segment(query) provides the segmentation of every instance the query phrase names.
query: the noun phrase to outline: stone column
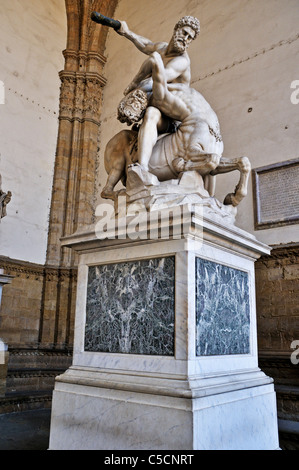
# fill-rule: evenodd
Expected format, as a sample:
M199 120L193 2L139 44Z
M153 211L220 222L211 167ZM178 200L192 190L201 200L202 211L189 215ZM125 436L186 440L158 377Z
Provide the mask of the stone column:
M48 348L69 348L72 344L72 326L74 313L73 306L73 296L76 284L76 259L70 249L60 247L60 238L73 233L80 227L90 224L93 218L93 205L98 139L101 111L102 94L106 81L102 74L106 59L103 54L108 29L93 22L90 17L92 11L99 11L107 16L112 16L117 1L66 0L66 8L68 27L67 47L63 52L65 60L64 70L59 73L61 83L59 125L49 225L48 243L42 304L40 346Z
M89 224L92 220L93 212L94 179L97 149L98 132L100 123L102 89L106 81L98 71L69 71L67 66L60 74L61 81L60 118L59 130L51 210L47 260L48 265L55 265L72 266L73 262L69 250L61 251L59 239L62 235L71 234L79 227ZM102 55L93 53L92 54L65 50L64 55L67 63L75 58L82 68L88 69L91 59L97 61L100 67L104 65L105 59Z

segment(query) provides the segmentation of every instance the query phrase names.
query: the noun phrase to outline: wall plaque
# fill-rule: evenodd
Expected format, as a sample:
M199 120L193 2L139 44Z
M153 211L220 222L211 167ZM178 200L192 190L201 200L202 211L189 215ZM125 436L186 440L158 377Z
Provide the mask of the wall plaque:
M295 159L259 168L252 171L253 176L253 180L255 219L255 227L257 230L262 229L266 229L279 226L299 223L299 159Z

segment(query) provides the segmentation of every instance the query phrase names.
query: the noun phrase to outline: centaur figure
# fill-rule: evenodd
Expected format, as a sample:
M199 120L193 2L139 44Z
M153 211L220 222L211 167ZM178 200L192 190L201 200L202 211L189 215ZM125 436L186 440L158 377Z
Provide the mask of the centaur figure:
M119 108L119 115L130 116L131 122L138 121L146 109L150 106L157 108L166 116L179 123L177 128L174 132L160 136L153 148L148 168L149 172L153 174L161 181L179 178L182 173L188 171L196 171L209 183L205 185L212 197L214 194L215 186L213 177L218 174L230 172L236 170L240 170L240 179L233 193L229 193L224 200L224 204L237 206L246 195L249 175L251 167L247 157L229 159L222 157L223 147L218 118L211 107L199 92L185 84L179 83L168 84L161 55L155 51L150 57L153 83L149 103L148 94L139 88L126 95ZM136 146L138 130L122 130L108 142L105 151L105 167L108 174L107 182L101 194L102 197L115 200L120 192L113 189L121 179L125 186L128 168L137 161L137 151Z

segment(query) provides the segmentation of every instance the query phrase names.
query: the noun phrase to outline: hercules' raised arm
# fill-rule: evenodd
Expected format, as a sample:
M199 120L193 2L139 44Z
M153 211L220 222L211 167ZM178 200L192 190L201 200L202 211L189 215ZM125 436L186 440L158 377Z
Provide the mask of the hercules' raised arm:
M128 39L142 52L149 55L150 54L159 48L159 45L164 43L154 43L150 40L141 36L130 31L126 22L124 21L119 21L105 16L97 12L91 12L91 18L94 22L113 28L116 32L122 36L126 37Z
M124 21L120 21L121 26L116 32L122 36L123 36L131 41L139 50L145 54L149 55L153 52L157 50L162 47L164 43L157 42L157 43L152 42L151 40L146 38L131 31L128 27L127 23Z

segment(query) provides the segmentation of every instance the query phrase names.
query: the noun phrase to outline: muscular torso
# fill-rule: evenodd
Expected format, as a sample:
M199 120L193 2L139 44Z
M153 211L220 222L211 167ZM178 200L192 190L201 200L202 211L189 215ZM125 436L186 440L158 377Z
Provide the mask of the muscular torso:
M212 136L211 131L220 136L219 122L216 114L206 100L200 93L186 85L182 84L169 84L167 94L163 100L157 102L153 101L153 105L158 107L163 113L173 119L181 121L179 128L173 137L176 143L177 152L186 159L191 159L201 151L209 149L211 153L215 152L221 154L223 150L223 146L222 142L216 142L215 137Z
M168 43L164 43L161 45L157 46L157 52L159 52L162 58L166 73L167 75L168 70L172 69L171 73L177 75L176 77L168 81L171 83L183 83L189 85L190 83L191 77L190 60L187 52L177 55L166 55Z
M194 123L198 120L205 121L216 132L220 126L216 114L202 95L196 90L184 84L176 83L172 84L168 84L166 93L161 100L157 100L154 96L151 104L159 109L166 115L175 120L183 121L187 118L191 119Z

